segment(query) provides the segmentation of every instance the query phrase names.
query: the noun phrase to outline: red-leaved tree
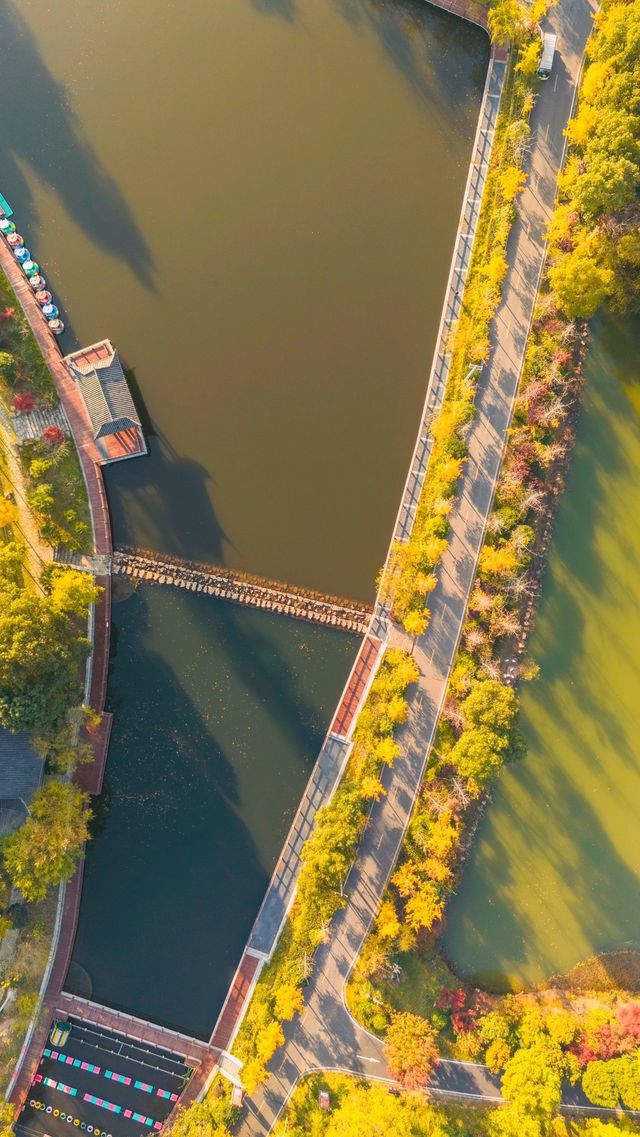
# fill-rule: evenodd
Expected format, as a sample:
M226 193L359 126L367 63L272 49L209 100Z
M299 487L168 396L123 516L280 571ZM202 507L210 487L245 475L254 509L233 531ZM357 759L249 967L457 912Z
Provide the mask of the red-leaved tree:
M29 390L16 394L12 401L12 406L15 411L27 414L32 412L36 405L36 398Z
M419 1016L408 1012L395 1015L387 1032L385 1043L385 1050L390 1073L406 1088L412 1090L423 1088L427 1083L432 1071L438 1062L438 1055L434 1039L433 1029L427 1021Z
M620 1029L623 1035L640 1040L640 1002L633 1002L619 1006L617 1010L617 1016Z
M52 446L56 446L59 445L65 441L65 435L61 428L56 425L50 425L43 430L41 437L43 441Z

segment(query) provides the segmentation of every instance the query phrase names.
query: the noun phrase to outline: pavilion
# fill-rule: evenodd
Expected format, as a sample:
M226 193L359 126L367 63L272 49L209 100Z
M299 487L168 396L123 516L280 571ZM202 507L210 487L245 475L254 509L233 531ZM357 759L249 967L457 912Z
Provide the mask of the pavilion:
M147 454L147 447L141 424L118 354L110 341L107 339L66 356L65 361L81 396L93 429L93 436L102 465Z

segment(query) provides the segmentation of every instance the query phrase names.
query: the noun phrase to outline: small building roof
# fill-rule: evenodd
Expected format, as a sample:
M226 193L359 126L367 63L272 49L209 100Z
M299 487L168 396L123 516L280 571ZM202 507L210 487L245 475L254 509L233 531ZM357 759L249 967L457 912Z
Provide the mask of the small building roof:
M139 416L136 410L118 354L109 339L67 356L66 361L83 397L93 427L95 440L130 429L142 430Z

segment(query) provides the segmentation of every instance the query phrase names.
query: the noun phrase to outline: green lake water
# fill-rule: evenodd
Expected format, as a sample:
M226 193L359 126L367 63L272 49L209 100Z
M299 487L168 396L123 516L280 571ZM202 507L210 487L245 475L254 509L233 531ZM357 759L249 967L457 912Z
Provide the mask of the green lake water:
M67 989L196 1036L208 1037L231 979L355 653L357 638L188 593L147 586L113 608L115 643L109 687L109 707L115 714L104 795L99 803L95 837L88 845L79 925Z
M640 950L640 841L640 364L640 322L610 322L596 331L589 358L587 385L570 475L557 520L539 611L529 650L540 667L540 678L522 688L522 724L530 745L526 762L505 772L498 785L448 915L443 949L459 973L481 984L504 989L541 983L594 953L629 945Z

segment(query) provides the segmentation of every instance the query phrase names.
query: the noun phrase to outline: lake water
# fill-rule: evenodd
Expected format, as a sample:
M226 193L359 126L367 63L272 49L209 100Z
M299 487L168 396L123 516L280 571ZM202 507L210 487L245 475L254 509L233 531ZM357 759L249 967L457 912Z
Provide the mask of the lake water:
M90 343L109 335L132 370L151 429L151 457L113 467L107 478L116 539L236 567L341 594L370 598L388 544L423 402L488 58L488 39L477 29L418 0L101 0L98 4L0 2L0 43L8 45L0 74L0 182L79 342Z
M29 4L0 0L0 43L7 46L0 71L0 179L70 326L63 349L111 337L130 370L150 441L151 457L114 466L106 474L116 539L355 597L370 598L385 555L422 408L488 60L488 39L477 29L418 0L115 0ZM114 610L119 646L112 663L109 700L116 713L102 813L105 828L89 847L72 982L94 998L202 1035L211 1028L354 653L353 639L192 597L144 590Z
M590 355L585 399L570 476L557 521L531 652L540 666L540 678L522 689L522 724L529 741L529 757L501 777L449 913L444 943L445 952L463 976L501 990L541 983L591 955L628 945L640 950L640 909L638 905L640 806L640 477L640 322L610 322L596 331Z
M176 590L146 586L113 608L115 643L109 687L109 707L115 714L104 794L97 807L96 837L88 844L80 918L67 989L196 1036L208 1038L229 985L356 650L356 637Z

